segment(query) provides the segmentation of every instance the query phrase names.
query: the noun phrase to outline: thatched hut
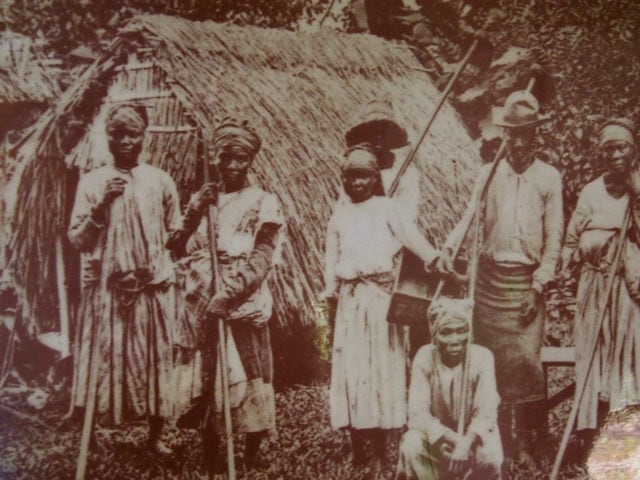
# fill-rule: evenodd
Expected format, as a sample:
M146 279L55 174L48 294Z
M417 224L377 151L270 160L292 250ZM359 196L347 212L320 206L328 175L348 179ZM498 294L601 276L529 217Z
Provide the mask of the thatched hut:
M0 37L0 120L0 132L7 128L15 128L20 122L16 121L22 114L23 108L46 107L48 102L52 101L60 95L60 88L56 79L56 73L47 60L40 53L38 48L29 37L10 32L5 32Z
M265 142L253 168L252 180L281 197L288 224L288 237L283 251L284 261L273 281L278 325L313 325L319 317L314 307L317 293L321 291L325 228L339 184L339 161L344 149L343 135L363 103L382 96L392 99L400 123L406 126L412 139L417 138L439 95L408 47L368 35L351 35L327 31L304 33L197 22L163 16L139 16L121 32L108 49L64 95L55 108L42 119L31 139L17 153L26 163L18 193L12 254L14 270L27 315L42 329L57 329L58 296L66 291L56 287L56 271L65 266L68 296L75 298L77 264L64 239L78 175L109 161L105 154L103 116L110 102L133 102L147 105L151 120L143 153L149 162L169 172L178 184L183 202L201 183L202 137L227 114L248 119ZM421 222L429 237L438 244L460 215L479 163L476 149L453 109L446 105L419 154L418 167L423 172Z
M6 30L0 36L0 273L5 267L5 246L9 233L7 227L5 195L2 195L15 169L8 152L11 144L17 140L23 130L41 116L61 93L57 79L59 71L51 64L52 60L44 58L38 45L28 37Z

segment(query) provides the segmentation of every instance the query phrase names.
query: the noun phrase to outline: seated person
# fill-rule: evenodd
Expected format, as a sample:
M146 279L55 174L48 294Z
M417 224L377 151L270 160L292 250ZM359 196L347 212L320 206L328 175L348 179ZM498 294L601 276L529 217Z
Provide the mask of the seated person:
M408 405L409 415L409 430L402 438L396 480L455 478L491 480L501 478L501 466L503 459L503 451L497 424L497 411L500 400L496 387L493 355L487 348L469 343L469 328L473 305L467 300L441 299L429 309L430 325L433 343L422 347L417 353L413 363ZM465 363L470 370L465 385L464 434L457 433L458 418L460 414ZM466 353L470 355L469 361L465 362Z

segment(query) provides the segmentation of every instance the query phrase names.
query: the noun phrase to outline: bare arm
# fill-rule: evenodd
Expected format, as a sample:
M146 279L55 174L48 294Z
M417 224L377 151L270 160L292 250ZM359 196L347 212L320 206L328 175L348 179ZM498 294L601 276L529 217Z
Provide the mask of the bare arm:
M107 222L107 216L104 208L97 201L96 197L90 190L86 177L80 180L71 217L70 223L67 234L72 245L78 250L82 252L88 252L94 249L98 241L98 239Z
M395 236L399 239L403 246L422 259L426 266L431 266L438 259L440 252L436 249L432 245L418 229L416 225L398 205L393 199L388 218L389 225Z

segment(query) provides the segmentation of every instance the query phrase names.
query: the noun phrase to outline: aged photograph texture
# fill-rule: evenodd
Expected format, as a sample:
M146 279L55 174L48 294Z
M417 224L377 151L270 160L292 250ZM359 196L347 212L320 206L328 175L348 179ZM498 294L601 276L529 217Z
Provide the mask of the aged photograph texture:
M0 479L72 479L569 480L640 479L640 2L629 0L4 0L0 6Z

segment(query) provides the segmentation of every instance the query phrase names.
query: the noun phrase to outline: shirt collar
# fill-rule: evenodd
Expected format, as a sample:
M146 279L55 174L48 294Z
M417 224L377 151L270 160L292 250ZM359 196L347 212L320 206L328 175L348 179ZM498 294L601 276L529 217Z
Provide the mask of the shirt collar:
M519 177L525 180L534 172L534 167L538 164L538 159L534 159L527 169L520 174L516 173L511 165L505 157L503 160L504 165L503 167L504 171L508 177Z

